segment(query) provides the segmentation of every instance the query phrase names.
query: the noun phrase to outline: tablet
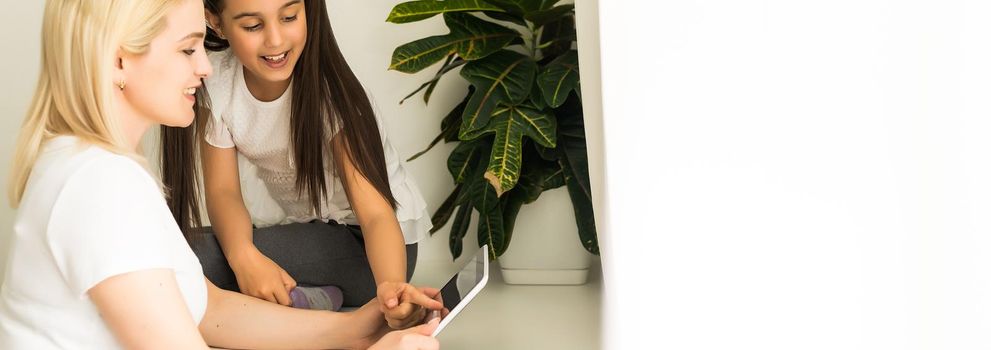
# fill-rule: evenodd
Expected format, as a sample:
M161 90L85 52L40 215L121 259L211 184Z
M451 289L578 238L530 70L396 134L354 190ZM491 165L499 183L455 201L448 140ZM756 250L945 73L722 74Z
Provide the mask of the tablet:
M442 295L445 307L451 311L442 318L438 326L434 331L432 336L436 337L466 306L481 290L487 283L489 271L489 259L487 245L482 245L460 270L446 284L442 289ZM437 314L432 317L439 317ZM427 318L428 321L433 318Z

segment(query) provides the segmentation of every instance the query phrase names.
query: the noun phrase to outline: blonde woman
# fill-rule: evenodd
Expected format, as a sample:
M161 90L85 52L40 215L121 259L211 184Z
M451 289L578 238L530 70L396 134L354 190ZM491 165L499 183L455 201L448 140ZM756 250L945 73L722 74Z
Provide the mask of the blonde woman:
M188 126L193 119L193 95L212 70L203 49L205 20L202 0L50 0L46 3L42 41L42 70L31 107L20 133L9 190L11 204L18 209L10 258L0 294L0 349L131 349L205 349L208 345L231 348L330 348L437 349L438 343L428 336L437 322L382 336L388 328L379 305L374 300L351 314L293 309L217 288L203 278L201 265L184 240L164 200L157 180L145 169L145 160L136 152L145 130L156 125ZM438 300L418 300L419 304L439 308ZM436 290L417 290L435 296Z

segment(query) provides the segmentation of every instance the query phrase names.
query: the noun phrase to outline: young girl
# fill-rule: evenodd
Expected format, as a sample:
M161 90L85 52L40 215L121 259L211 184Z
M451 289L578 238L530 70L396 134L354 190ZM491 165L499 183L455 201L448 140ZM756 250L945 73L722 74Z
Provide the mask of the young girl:
M206 44L217 73L206 81L208 99L204 101L202 160L207 208L213 231L193 246L209 278L218 286L289 306L289 293L297 284L314 286L333 285L343 290L345 306L361 305L377 295L385 306L397 303L383 297L409 279L416 261L416 244L431 227L424 200L379 126L371 102L337 47L323 0L204 0L210 32ZM254 164L269 193L287 214L284 225L255 230L241 194L237 160L238 153ZM164 165L167 185L180 191L172 195L173 212L181 224L196 223L197 207L193 169L176 159L191 153L166 151ZM192 136L164 137L164 150L189 150ZM184 171L169 165L181 163Z
M145 167L145 161L138 153L140 139L149 127L160 124L183 128L193 121L193 95L212 70L203 49L204 9L200 0L48 0L43 18L41 72L34 98L19 137L9 187L10 203L19 208L5 278L0 291L0 349L207 349L207 344L228 348L366 348L387 329L376 299L351 314L288 308L218 288L204 279L201 267L170 214L157 182ZM389 334L372 347L414 349L437 349L436 341L428 336L436 323ZM415 301L439 309L438 301Z

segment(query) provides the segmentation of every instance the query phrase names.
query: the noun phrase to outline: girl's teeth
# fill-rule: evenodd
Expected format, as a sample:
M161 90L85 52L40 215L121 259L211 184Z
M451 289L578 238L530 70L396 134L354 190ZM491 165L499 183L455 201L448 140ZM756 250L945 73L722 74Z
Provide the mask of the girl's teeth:
M283 59L286 55L286 53L281 54L276 56L263 56L266 60L273 61L279 61Z
M196 88L188 88L186 89L185 89L184 93L188 95L194 95L196 90Z

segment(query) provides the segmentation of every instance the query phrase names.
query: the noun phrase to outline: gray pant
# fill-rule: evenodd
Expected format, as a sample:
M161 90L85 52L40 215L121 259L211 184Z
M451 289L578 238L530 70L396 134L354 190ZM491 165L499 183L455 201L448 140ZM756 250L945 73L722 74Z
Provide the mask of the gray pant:
M360 306L376 297L376 284L367 258L360 228L336 223L318 222L281 225L253 230L253 242L261 252L285 270L301 286L315 286L334 285L342 290L344 298L343 306L348 307ZM211 228L204 228L201 232L193 235L190 240L190 245L199 259L206 277L220 288L239 292L236 278L227 261ZM406 245L407 265L407 282L412 276L417 258L417 244Z

